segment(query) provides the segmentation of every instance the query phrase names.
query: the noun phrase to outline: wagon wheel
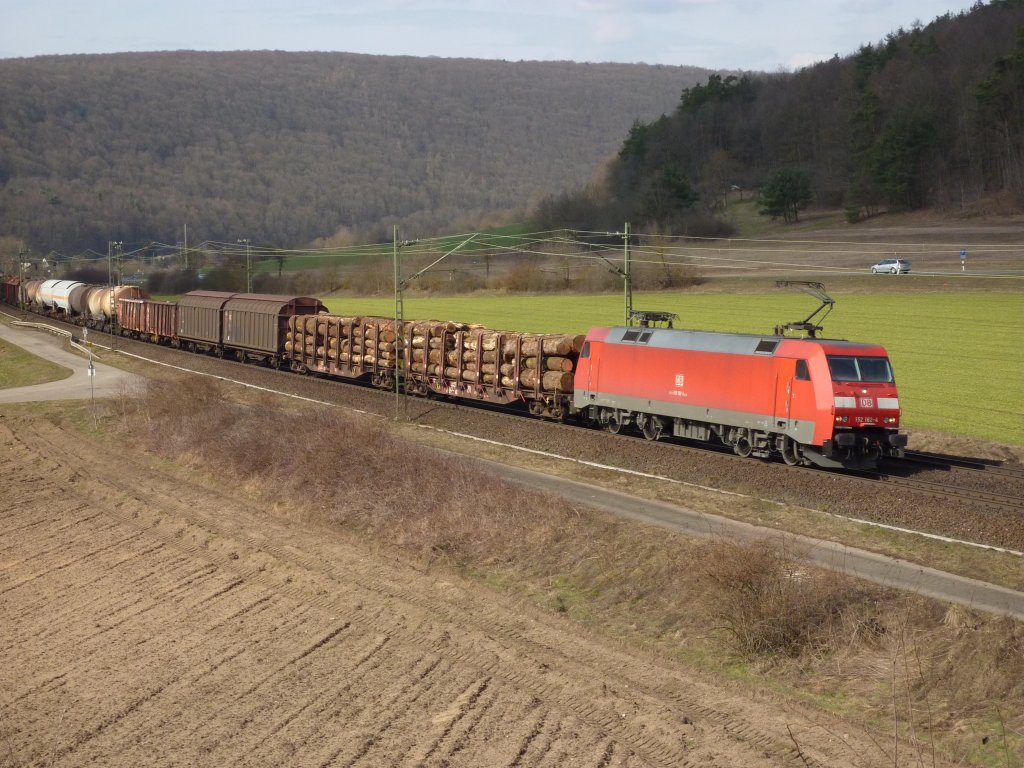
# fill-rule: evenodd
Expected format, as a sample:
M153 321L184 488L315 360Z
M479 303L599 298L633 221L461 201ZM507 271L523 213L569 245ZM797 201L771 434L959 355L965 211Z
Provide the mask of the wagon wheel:
M747 458L752 454L753 446L750 441L746 436L741 436L736 442L733 447L736 454L742 457Z

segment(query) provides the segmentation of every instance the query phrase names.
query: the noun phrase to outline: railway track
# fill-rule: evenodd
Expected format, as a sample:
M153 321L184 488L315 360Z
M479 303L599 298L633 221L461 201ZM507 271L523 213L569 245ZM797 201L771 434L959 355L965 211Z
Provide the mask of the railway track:
M943 469L951 471L980 472L1024 480L1024 467L1008 465L998 461L976 458L960 457L943 454L911 451L907 451L903 459L897 460L890 460L914 466L922 466Z
M1020 494L995 492L970 488L960 488L947 482L935 480L923 480L882 472L850 472L851 477L859 477L871 483L881 482L895 488L919 491L938 499L962 500L970 502L981 501L998 509L1024 514L1024 499ZM1020 478L1024 482L1024 474Z

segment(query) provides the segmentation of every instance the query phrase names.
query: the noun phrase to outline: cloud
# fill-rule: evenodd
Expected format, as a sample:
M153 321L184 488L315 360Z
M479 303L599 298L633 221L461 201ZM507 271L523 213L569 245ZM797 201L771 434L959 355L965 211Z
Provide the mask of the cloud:
M692 7L717 4L720 0L576 0L576 8L581 11L586 12L632 14L655 15L673 14Z

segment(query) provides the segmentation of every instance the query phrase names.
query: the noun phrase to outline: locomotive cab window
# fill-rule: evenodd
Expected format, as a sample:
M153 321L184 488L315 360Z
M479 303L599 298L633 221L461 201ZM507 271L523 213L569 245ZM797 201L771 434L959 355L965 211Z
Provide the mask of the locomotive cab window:
M832 377L834 381L857 381L881 383L893 383L893 377L888 358L882 357L854 356L826 356Z
M585 341L581 350L580 355L581 359L589 358L590 354L590 345L589 341Z
M810 381L811 378L807 361L803 359L799 359L796 361L795 374L795 379L803 381Z

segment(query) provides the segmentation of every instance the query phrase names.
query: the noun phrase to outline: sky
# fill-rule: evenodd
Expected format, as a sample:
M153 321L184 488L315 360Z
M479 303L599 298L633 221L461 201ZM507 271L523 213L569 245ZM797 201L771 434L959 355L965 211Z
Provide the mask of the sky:
M895 30L969 8L975 0L507 0L172 0L0 0L0 59L58 54L183 50L227 51L236 50L334 51L372 54L522 60L560 60L662 64L751 71L792 71L838 54L843 57Z

